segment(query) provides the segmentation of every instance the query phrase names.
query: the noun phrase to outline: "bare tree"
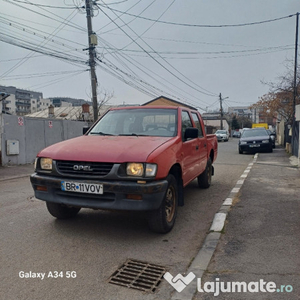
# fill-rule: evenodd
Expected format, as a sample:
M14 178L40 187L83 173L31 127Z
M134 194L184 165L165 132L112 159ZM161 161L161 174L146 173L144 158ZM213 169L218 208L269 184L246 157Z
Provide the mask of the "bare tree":
M293 69L291 66L291 62L287 61L286 65L287 71L285 75L279 77L277 82L262 82L269 86L269 93L262 96L258 102L251 106L252 109L259 109L261 114L265 117L272 118L278 118L279 114L287 123L292 121L293 108L294 80L294 74ZM297 82L297 91L296 104L300 103L299 93L300 89L300 78L298 75Z
M112 91L108 91L104 89L102 89L97 92L98 96L98 116L102 115L101 114L100 111L103 106L108 103L108 101L114 97L114 92Z

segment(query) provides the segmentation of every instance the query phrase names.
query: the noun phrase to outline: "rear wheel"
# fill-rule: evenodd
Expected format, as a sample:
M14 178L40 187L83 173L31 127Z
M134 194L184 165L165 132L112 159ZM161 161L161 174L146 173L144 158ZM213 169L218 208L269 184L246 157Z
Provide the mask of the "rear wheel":
M151 230L155 232L162 233L166 233L172 230L174 225L177 214L178 200L178 186L177 182L175 178L172 174L169 174L167 178L168 184L167 190L163 201L159 209L154 211L150 211L148 215L148 223Z
M239 154L243 154L243 152L239 147Z
M59 219L66 219L74 217L77 215L81 208L79 207L69 207L61 204L50 202L46 202L46 205L48 210L51 215Z
M207 164L206 168L203 173L198 176L198 186L202 188L209 188L211 184L212 174L212 162L210 157L207 162Z

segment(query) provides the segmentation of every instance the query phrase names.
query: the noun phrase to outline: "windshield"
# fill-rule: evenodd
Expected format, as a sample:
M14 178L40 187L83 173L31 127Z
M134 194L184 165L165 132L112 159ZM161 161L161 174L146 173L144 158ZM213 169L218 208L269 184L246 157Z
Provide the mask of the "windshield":
M265 129L253 130L249 129L251 130L245 130L242 135L242 138L248 137L263 136L268 136L268 134L266 130Z
M125 109L123 110L112 110L103 116L90 132L89 135L104 135L145 136L153 136L172 137L177 135L177 109Z
M226 134L226 131L224 130L218 130L217 129L216 134Z

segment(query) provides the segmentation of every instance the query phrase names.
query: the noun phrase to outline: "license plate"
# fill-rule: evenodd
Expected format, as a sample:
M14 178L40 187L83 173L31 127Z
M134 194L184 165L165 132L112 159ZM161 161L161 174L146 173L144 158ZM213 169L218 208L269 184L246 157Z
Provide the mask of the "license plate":
M81 182L79 183L77 182L61 181L61 190L63 191L67 191L83 193L98 194L103 194L103 185L101 184L93 184Z
M254 145L249 145L249 147L260 147L260 145L258 144Z

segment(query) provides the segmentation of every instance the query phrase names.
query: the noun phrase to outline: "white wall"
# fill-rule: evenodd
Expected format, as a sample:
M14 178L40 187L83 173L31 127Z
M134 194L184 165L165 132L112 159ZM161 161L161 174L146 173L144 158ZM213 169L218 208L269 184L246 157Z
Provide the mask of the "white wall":
M83 126L87 126L87 123L83 122L75 121L51 119L20 117L12 115L2 114L2 117L0 114L0 123L2 118L1 150L2 164L3 165L13 164L11 165L32 163L39 151L48 146L61 141L82 135ZM15 155L7 155L6 150L7 140L15 140L19 142L19 154Z

